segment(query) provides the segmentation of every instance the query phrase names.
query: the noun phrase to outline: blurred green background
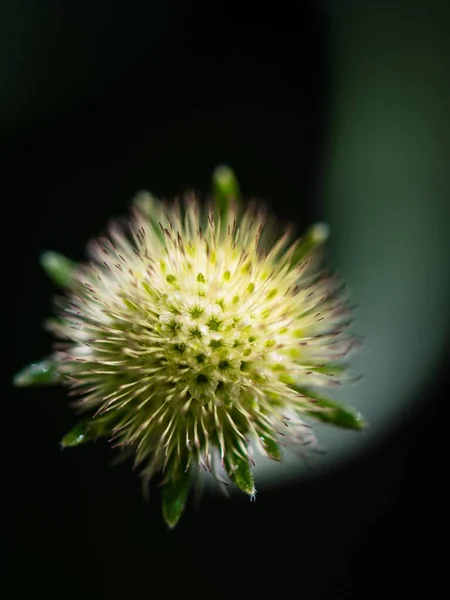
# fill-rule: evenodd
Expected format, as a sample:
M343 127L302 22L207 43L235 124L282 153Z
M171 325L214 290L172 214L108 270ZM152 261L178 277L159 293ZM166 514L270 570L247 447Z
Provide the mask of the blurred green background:
M335 397L358 407L370 424L370 430L363 436L322 427L316 429L332 460L368 443L377 442L415 414L433 381L437 368L448 360L443 353L449 336L450 267L450 71L449 4L444 2L349 2L327 2L330 30L330 51L331 71L329 140L323 173L325 204L323 213L331 228L330 251L337 270L349 284L357 309L354 330L366 338L363 351L351 361L355 370L364 376L362 382L352 388L339 390Z
M352 286L354 301L359 306L355 329L367 338L364 350L354 361L354 368L365 376L359 387L339 392L340 396L357 405L372 424L371 435L378 434L412 414L435 374L435 368L444 360L443 349L449 334L450 258L450 78L449 7L447 3L385 2L329 3L333 87L330 100L331 111L326 180L326 213L333 233L331 242L335 264ZM342 442L331 431L333 448Z

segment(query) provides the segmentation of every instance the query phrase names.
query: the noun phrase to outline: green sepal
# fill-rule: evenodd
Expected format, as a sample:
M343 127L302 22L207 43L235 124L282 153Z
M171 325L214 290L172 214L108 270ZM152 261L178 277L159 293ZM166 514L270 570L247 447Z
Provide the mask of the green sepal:
M93 440L92 434L92 430L89 426L89 423L85 421L81 421L75 425L75 427L71 430L62 438L61 443L62 448L70 447L78 446Z
M239 185L236 177L231 168L225 165L222 165L215 168L213 175L213 195L215 207L222 219L229 208L230 204L239 204L241 199L241 194Z
M103 436L108 436L112 434L111 421L111 417L108 415L107 417L103 416L85 419L79 422L61 439L61 447L74 447L93 441Z
M273 460L280 461L282 460L283 456L282 452L278 443L272 438L264 436L260 436L260 441L263 448L269 458Z
M325 243L328 238L329 230L327 223L316 223L308 229L304 236L299 241L292 258L291 263L294 266L300 263L312 252L317 248Z
M304 412L309 416L317 420L344 428L348 428L358 430L362 430L366 425L360 413L354 409L318 394L309 388L294 386L295 390L307 398L312 399L314 408L324 409L326 410L308 410L306 405Z
M49 359L45 359L39 362L34 363L22 369L14 376L13 381L14 385L18 387L41 386L54 385L61 382L61 376L57 371L57 363L54 361Z
M343 363L328 363L322 366L306 365L309 369L315 373L319 373L320 374L337 376L346 373L348 370L348 365Z
M185 472L187 473L178 473L176 480L170 480L164 483L161 494L161 498L163 517L166 523L171 529L175 527L183 513L189 493L191 481L190 471Z
M250 465L248 460L235 455L231 458L225 457L224 462L225 469L231 481L245 493L251 496L255 494L254 480Z
M76 263L59 253L52 251L47 251L40 255L40 263L42 268L54 283L61 287L67 287L71 283L76 266Z
M150 224L156 237L164 244L164 236L159 223L158 218L155 218L155 207L158 203L161 204L161 201L154 197L153 195L146 191L141 191L134 199L134 204L144 213ZM156 213L159 214L159 209Z

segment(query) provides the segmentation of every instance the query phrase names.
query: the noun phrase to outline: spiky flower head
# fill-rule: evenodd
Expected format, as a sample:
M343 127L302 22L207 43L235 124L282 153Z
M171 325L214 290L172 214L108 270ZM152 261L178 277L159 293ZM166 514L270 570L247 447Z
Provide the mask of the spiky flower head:
M302 238L295 240L291 231L282 229L261 203L240 204L236 179L228 168L216 170L214 201L204 204L191 194L176 202L162 202L143 192L133 202L131 221L125 225L113 221L106 235L88 244L89 262L76 267L53 252L43 255L43 266L65 289L65 295L55 300L56 317L46 324L59 340L49 360L20 372L15 382L22 385L42 381L62 381L76 398L77 407L87 416L62 441L67 447L106 435L114 444L130 449L146 483L156 473L161 474L163 512L168 525L174 526L182 512L194 471L200 467L215 473L216 460L238 487L253 498L255 490L251 468L254 447L276 461L281 459L280 436L301 445L312 441L311 432L302 415L354 428L363 426L358 415L318 393L322 387L339 384L346 372L343 360L354 341L348 332L349 311L339 283L320 269L320 247L327 234L325 225L316 225Z

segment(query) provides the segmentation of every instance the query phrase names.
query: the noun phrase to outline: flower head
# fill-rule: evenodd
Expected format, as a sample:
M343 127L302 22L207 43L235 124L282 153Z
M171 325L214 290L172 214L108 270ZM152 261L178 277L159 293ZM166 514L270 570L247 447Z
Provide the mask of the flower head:
M214 202L205 205L191 194L176 202L162 202L143 192L134 201L130 224L111 223L107 235L88 244L89 263L75 267L51 252L43 256L44 267L66 287L64 296L56 299L56 318L46 324L59 341L49 361L18 374L19 385L35 381L38 374L68 385L86 419L64 438L63 445L73 445L102 436L109 436L115 444L131 450L146 482L156 473L162 474L164 516L171 527L177 522L186 500L193 470L199 466L213 472L217 460L234 483L253 498L255 491L250 463L254 446L274 460L281 460L280 431L301 443L312 441L310 430L301 419L303 415L360 429L362 423L357 415L317 393L321 387L339 384L345 372L344 357L354 341L347 331L349 311L338 280L320 271L320 248L327 232L325 225L317 225L297 241L290 231L284 231L258 201L244 206L225 193L221 201L219 192L235 182L231 171L222 169L216 175L217 193Z

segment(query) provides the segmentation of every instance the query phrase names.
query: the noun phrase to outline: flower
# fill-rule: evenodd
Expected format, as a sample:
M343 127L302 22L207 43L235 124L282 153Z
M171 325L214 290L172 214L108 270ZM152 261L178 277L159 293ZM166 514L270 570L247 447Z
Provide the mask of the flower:
M54 253L43 254L42 265L65 290L65 295L55 300L56 317L46 324L59 341L50 359L24 370L15 378L18 385L60 381L69 388L81 412L87 415L61 442L70 447L105 435L122 448L130 449L146 483L157 473L161 474L163 515L172 528L181 516L195 470L200 466L214 473L217 460L233 482L253 499L255 490L251 466L255 446L273 460L281 460L280 439L282 435L301 445L315 440L302 415L357 429L363 427L359 415L318 393L322 387L339 384L346 373L345 356L355 341L348 331L349 311L342 287L335 277L322 273L320 248L328 233L323 223L312 227L304 237L296 240L290 229L279 235L280 227L261 202L240 205L236 179L228 168L216 170L214 202L204 206L193 194L174 202L160 201L143 192L133 202L131 222L126 227L113 221L106 236L92 241L88 246L89 262L78 266Z

